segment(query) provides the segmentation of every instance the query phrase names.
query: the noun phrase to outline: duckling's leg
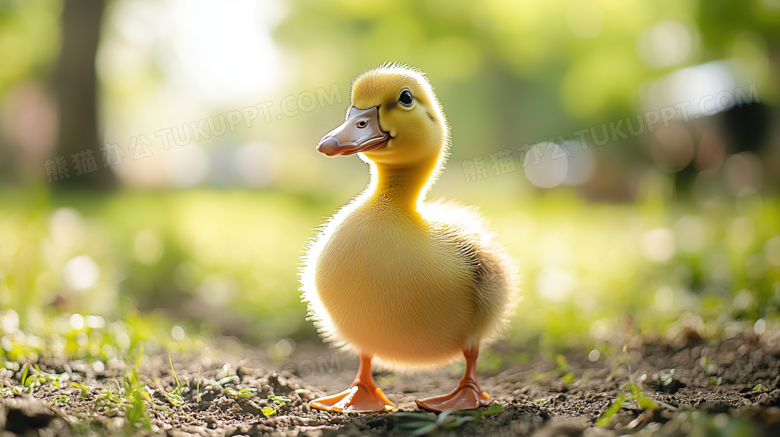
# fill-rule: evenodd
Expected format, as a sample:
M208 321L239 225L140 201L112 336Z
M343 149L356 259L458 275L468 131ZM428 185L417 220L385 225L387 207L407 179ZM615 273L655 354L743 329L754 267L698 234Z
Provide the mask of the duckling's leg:
M396 408L394 404L385 397L382 391L373 380L371 368L371 355L361 354L359 367L357 375L349 389L335 395L319 398L310 402L309 405L314 408L330 411L339 412L359 412L363 413L378 412Z
M466 370L456 389L446 395L438 397L416 400L417 406L433 411L442 412L450 409L455 410L470 410L493 403L493 399L486 393L482 391L477 381L476 364L479 353L479 347L475 346L463 351L466 361Z

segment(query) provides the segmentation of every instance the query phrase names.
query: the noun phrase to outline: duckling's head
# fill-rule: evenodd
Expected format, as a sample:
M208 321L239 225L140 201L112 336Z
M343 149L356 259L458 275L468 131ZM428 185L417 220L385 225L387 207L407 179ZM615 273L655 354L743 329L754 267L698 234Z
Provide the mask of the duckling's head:
M422 165L433 167L444 160L449 143L449 129L443 112L430 84L425 76L414 68L397 64L386 64L361 74L353 81L351 95L352 104L347 113L345 122L324 136L318 145L318 151L328 156L339 156L361 153L380 167L403 168Z

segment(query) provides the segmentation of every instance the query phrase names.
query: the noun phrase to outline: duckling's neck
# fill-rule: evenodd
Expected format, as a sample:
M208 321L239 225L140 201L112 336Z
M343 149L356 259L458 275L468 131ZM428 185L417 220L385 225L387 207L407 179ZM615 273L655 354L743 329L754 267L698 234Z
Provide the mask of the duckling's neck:
M397 207L411 212L417 210L417 203L421 196L435 168L436 160L427 162L404 168L377 165L372 173L372 178L377 179L369 198L372 203Z

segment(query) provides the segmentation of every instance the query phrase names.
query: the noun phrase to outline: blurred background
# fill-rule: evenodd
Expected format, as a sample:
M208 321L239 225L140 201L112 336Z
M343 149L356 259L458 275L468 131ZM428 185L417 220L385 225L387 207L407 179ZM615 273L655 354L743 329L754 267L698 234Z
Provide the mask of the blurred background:
M450 197L479 207L492 221L502 241L522 263L523 299L507 337L522 350L580 347L609 353L634 336L706 338L780 330L780 201L780 0L721 1L579 0L545 1L357 1L269 0L214 3L173 0L0 0L0 353L13 357L64 352L106 358L139 339L177 345L203 333L231 335L285 357L297 342L319 341L299 299L297 276L300 252L321 221L366 186L369 168L356 157L329 160L314 150L322 135L340 123L349 104L349 81L364 69L388 61L406 62L428 73L452 126L453 146L449 164L428 198Z

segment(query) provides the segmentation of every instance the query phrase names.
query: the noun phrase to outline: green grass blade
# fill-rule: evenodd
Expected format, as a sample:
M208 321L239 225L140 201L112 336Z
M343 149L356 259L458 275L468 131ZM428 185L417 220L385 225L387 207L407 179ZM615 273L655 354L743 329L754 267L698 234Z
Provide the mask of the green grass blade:
M624 393L621 393L604 413L601 418L598 419L595 424L598 426L604 426L609 424L612 418L622 407L625 400L625 396Z

